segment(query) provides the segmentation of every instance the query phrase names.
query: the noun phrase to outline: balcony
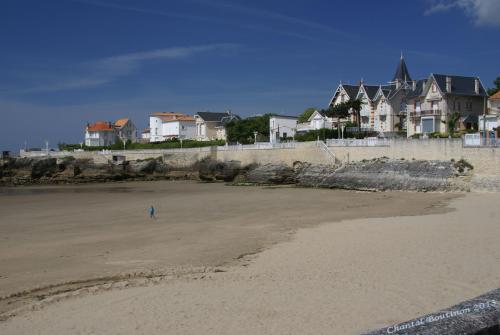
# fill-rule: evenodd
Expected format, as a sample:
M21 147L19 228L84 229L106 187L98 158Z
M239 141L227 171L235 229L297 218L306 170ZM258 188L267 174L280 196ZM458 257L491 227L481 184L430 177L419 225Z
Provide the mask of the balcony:
M412 112L410 112L410 117L412 118L416 118L428 116L440 116L442 115L442 111L438 109L433 109L429 110L423 110Z

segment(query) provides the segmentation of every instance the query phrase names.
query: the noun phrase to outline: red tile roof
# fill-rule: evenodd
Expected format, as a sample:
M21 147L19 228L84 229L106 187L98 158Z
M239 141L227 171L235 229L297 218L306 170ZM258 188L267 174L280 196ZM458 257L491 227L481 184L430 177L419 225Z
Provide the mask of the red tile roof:
M100 121L98 121L93 124L89 124L87 127L87 130L90 131L114 131L114 128L112 124L108 122Z
M499 91L493 95L488 99L492 100L500 100L500 91Z
M118 127L122 127L127 123L129 119L127 118L123 118L121 119L120 119L115 122L115 126Z

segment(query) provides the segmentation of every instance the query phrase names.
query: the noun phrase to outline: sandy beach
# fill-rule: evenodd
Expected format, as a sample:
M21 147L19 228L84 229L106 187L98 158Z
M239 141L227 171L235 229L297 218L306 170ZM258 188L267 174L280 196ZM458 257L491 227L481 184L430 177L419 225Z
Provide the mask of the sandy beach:
M493 194L374 193L292 188L237 187L186 182L156 182L58 187L3 189L0 193L0 295L4 296L38 287L59 286L76 281L58 302L48 294L40 298L35 294L0 300L3 313L35 303L34 311L22 311L0 323L0 334L64 334L71 333L92 334L354 334L399 322L443 308L500 286L500 248L496 242L500 229L498 222L500 196ZM146 211L151 204L158 208L158 219L149 221ZM177 271L180 275L165 275L156 281L144 273L171 274ZM142 277L143 281L125 288L132 279ZM73 298L66 298L81 287L88 287ZM114 281L122 285L105 285Z

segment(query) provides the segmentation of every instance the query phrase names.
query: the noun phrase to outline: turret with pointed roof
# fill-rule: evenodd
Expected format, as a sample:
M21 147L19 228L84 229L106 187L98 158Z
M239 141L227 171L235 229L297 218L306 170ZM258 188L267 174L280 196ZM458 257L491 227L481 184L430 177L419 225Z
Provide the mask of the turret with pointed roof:
M400 61L396 69L396 70L393 80L392 78L392 82L396 82L398 81L401 83L405 82L407 83L412 81L412 80L407 67L402 53L401 56Z

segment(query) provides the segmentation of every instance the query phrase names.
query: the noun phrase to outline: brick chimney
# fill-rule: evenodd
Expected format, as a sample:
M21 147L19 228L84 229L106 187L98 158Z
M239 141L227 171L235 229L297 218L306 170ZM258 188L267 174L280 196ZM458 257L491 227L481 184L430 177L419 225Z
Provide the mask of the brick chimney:
M478 94L480 93L480 91L479 78L475 78L475 93Z
M452 78L448 76L446 78L446 91L449 93L451 93L452 87Z

